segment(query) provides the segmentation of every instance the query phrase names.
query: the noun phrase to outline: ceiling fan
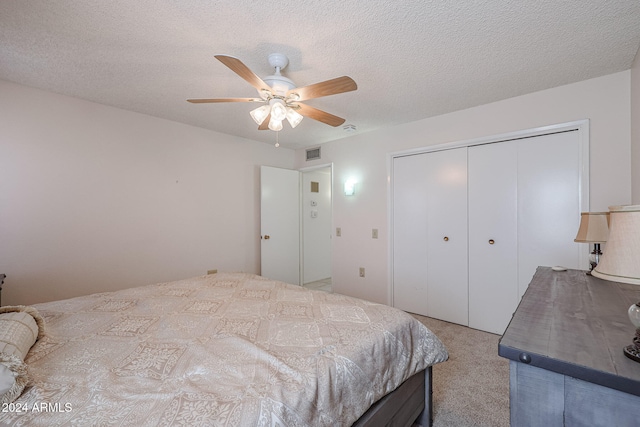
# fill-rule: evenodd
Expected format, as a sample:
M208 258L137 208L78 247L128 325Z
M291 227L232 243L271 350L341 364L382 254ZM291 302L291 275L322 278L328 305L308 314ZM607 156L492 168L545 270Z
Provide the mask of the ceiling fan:
M263 103L263 105L251 111L250 115L258 125L260 130L270 129L274 131L279 131L283 128L282 122L286 119L294 129L299 124L304 116L335 127L339 126L344 123L345 119L339 117L302 103L307 100L356 90L357 86L354 80L349 77L345 76L302 87L296 87L293 81L281 75L281 71L288 65L288 57L283 54L275 53L269 55L268 59L271 66L275 68L274 74L263 79L259 77L237 58L225 55L215 55L216 58L258 90L259 98L188 99L187 101L193 103L251 102Z

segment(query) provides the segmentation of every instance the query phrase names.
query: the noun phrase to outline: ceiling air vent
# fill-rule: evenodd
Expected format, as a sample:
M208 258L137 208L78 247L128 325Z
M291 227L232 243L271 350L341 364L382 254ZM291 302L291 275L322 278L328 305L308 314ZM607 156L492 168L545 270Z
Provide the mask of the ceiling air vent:
M306 161L316 160L321 158L320 150L320 146L315 148L307 149L306 152Z

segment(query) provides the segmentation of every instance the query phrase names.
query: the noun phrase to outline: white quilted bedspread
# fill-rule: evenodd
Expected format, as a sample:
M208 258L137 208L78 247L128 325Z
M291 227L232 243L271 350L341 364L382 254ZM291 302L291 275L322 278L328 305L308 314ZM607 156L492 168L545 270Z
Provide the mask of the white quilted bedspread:
M32 381L20 398L0 412L0 425L48 426L166 426L348 426L358 419L373 403L394 389L413 374L448 357L444 346L427 328L404 312L387 306L274 281L250 274L219 274L35 305L46 321L47 333L31 350L26 359Z

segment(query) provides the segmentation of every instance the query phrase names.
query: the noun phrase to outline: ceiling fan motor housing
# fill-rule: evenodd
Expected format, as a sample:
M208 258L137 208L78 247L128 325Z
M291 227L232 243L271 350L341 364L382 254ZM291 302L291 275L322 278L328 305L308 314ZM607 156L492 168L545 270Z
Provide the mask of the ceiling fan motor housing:
M281 75L281 71L288 65L289 61L286 55L279 53L273 53L268 56L269 63L275 70L274 74L263 79L264 82L271 87L273 92L278 96L285 97L288 91L296 87L293 81Z
M296 87L293 81L281 75L277 74L266 77L262 80L272 88L273 93L281 97L285 97L287 92L292 89Z

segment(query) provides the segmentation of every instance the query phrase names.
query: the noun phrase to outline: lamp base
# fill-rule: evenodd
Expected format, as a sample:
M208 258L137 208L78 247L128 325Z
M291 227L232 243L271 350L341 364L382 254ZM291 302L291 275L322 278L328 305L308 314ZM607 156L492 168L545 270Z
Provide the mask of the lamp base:
M623 351L625 355L626 356L631 359L635 361L640 363L640 351L637 346L633 345L629 345L624 348Z
M590 270L585 273L588 275L592 275L592 272L597 265L598 265L600 258L602 254L600 247L600 243L594 243L594 248L592 252L590 254L589 265L590 263L589 269Z
M623 348L623 353L629 358L637 362L640 362L640 327L636 331L636 335L633 340L633 344L627 346Z

